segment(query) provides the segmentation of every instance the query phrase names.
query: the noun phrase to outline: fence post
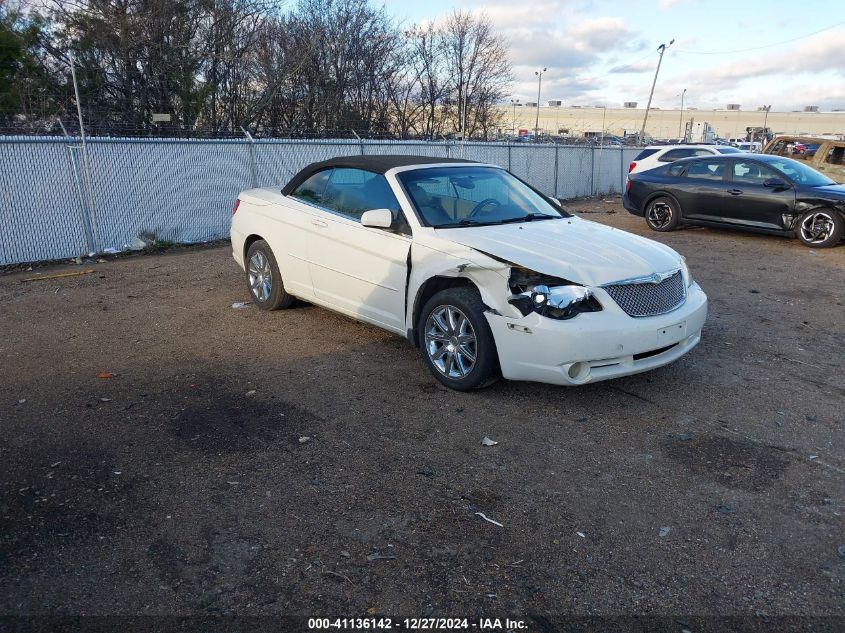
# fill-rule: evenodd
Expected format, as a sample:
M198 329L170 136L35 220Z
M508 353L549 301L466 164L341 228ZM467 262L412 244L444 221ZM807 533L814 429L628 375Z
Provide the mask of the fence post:
M509 139L507 144L508 156L508 171L512 171L512 165L511 148L511 144Z
M554 197L558 199L558 192L559 158L559 145L555 142L555 150L554 171L555 175L554 178Z
M599 146L598 157L598 167L596 171L595 187L596 191L596 195L602 195L601 190L601 172L603 165L603 146Z
M351 131L358 141L359 145L359 151L360 155L364 155L365 153L363 140L362 139L357 133L354 129L349 130Z
M82 175L76 155L76 150L79 146L72 145L69 143L66 147L71 167L71 172L76 188L80 203L82 223L86 241L87 252L91 253L96 251L96 248L93 235L93 230L90 211L87 198L83 191ZM68 137L66 131L64 136Z
M595 196L594 178L595 180L595 147L591 146L591 175L590 184L591 182L590 191L590 196Z
M619 148L620 156L620 192L624 193L625 189L625 183L626 173L624 163L624 149L621 145Z
M66 149L71 167L71 172L76 188L80 203L81 213L81 218L86 241L86 245L89 253L95 252L96 246L94 239L91 213L87 198L83 190L83 183L82 176L76 156L75 151L79 146L73 145L69 135L61 119L57 119L67 143Z
M254 145L255 141L248 131L241 126L241 129L247 137L249 144L249 159L250 163L251 185L254 188L258 187L256 165L254 151Z

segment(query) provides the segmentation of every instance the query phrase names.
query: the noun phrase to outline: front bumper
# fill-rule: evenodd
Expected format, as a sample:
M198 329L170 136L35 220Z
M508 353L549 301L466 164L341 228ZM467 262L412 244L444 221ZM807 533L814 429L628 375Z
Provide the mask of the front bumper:
M680 358L698 344L707 313L707 296L695 282L688 289L686 301L677 309L659 316L636 318L629 317L603 291L597 290L596 295L604 308L601 312L583 313L570 320L560 321L546 318L534 313L522 318L513 318L486 312L496 343L502 374L506 379L532 381L569 386L580 385L642 372L660 367Z

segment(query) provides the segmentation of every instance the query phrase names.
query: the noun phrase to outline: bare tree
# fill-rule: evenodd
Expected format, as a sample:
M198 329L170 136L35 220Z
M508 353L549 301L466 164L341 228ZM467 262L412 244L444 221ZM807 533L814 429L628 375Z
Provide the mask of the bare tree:
M442 24L430 23L401 31L385 10L366 0L301 0L283 12L277 0L45 0L43 15L31 10L29 21L21 19L20 0L0 0L0 37L6 57L0 56L0 114L6 122L34 117L36 86L48 85L56 97L39 111L65 112L65 122L75 105L69 90L69 65L72 52L77 68L84 118L94 133L127 134L239 134L242 127L256 134L327 134L345 130L434 138L446 132L466 127L468 134L486 134L496 125L495 103L503 97L511 75L505 47L486 18L455 11ZM170 122L153 121L153 114L165 114ZM37 25L24 32L22 23Z
M469 136L480 130L486 138L489 132L498 121L493 106L504 98L512 81L512 70L507 51L507 46L503 38L495 34L492 24L486 15L476 16L468 12L454 11L446 20L442 28L441 42L449 85L444 114L452 120L455 130L464 132Z

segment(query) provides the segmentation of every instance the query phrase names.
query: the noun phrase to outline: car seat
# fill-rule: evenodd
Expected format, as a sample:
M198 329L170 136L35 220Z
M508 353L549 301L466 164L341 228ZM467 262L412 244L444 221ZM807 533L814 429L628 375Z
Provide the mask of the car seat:
M418 183L413 183L408 186L408 191L427 223L432 225L451 223L455 221L443 207L441 199L433 196L428 193Z

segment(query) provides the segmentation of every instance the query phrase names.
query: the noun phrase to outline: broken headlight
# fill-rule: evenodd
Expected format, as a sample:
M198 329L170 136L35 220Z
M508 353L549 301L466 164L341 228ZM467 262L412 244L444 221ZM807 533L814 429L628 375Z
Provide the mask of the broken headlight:
M590 289L568 280L536 272L522 267L514 266L511 271L508 283L509 288L513 294L507 301L515 307L525 316L533 312L549 318L560 320L570 319L583 312L592 312L601 311L602 307Z
M551 286L546 283L541 283L512 286L512 290L521 290L523 291L509 298L508 302L515 307L525 316L533 312L552 319L565 320L572 318L583 312L593 312L602 310L601 304L597 301L589 288L550 277L548 281L564 284Z

